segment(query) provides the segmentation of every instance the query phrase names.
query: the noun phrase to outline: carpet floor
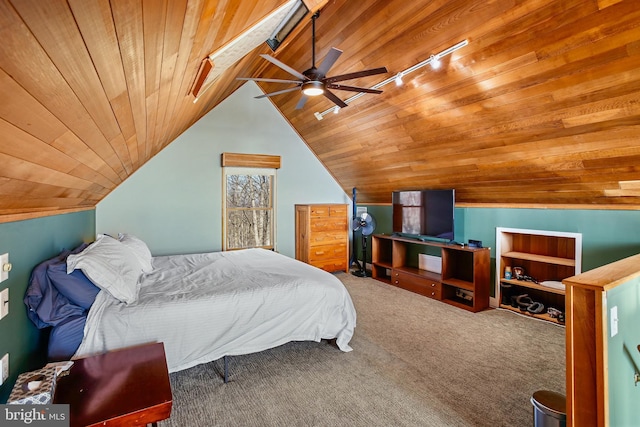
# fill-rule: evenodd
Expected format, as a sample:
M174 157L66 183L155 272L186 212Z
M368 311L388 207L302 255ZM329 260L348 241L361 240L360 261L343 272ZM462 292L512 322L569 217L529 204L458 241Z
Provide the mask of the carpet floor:
M263 352L230 358L230 382L224 385L221 374L223 368L221 360L171 374L173 405L171 418L158 424L163 427L178 426L527 426L533 425L533 408L529 400L535 391L544 389L565 393L565 328L502 310L488 310L474 314L371 279L341 273L336 276L344 283L352 297L358 316L355 334L351 342L353 352L343 353L331 342L294 342Z

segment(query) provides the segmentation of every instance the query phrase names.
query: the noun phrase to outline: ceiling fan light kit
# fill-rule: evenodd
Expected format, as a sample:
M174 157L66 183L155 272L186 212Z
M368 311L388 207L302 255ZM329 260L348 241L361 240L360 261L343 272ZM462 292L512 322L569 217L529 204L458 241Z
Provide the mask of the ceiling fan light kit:
M322 95L325 90L325 84L320 81L311 80L303 83L302 86L302 91L304 95L311 96L315 96Z

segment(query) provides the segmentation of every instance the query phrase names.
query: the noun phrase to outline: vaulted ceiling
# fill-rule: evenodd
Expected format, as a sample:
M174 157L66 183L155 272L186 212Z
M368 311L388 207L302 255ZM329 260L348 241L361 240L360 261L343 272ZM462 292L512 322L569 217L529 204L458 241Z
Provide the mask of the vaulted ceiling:
M443 58L441 69L421 68L404 77L404 85L387 84L380 95L365 94L335 114L326 114L335 105L325 97L309 98L303 109L295 109L301 94L297 91L250 102L273 102L348 194L357 186L361 203L388 203L393 189L455 188L458 205L623 208L640 208L640 11L635 0L368 0L304 0L311 11L322 9L316 24L316 53L319 63L332 46L344 51L330 71L331 76L385 65L390 73L343 82L359 86L372 86L465 39L469 45ZM191 89L203 59L235 42L286 0L0 0L0 216L5 218L90 208L243 83L235 77L292 78L289 74L259 56L267 53L300 72L311 66L311 13L274 54L264 42L228 67L194 102ZM259 83L265 93L287 88L282 83ZM344 101L354 93L334 91Z

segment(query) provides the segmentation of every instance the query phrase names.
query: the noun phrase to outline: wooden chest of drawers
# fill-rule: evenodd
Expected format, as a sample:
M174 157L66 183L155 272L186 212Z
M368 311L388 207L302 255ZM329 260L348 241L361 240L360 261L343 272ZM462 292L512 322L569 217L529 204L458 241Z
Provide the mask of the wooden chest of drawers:
M296 235L296 259L310 264L327 271L332 272L341 270L348 271L349 256L348 243L349 224L348 205L344 204L319 204L315 205L295 205Z

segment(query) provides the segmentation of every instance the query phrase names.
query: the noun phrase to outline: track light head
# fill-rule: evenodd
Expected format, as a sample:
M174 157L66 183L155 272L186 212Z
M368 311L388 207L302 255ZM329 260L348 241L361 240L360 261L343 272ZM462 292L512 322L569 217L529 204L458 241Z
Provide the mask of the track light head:
M433 55L432 54L430 63L433 69L439 69L441 65L441 62L438 56L437 55Z

